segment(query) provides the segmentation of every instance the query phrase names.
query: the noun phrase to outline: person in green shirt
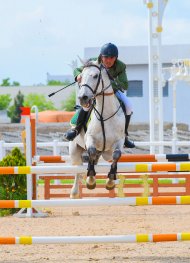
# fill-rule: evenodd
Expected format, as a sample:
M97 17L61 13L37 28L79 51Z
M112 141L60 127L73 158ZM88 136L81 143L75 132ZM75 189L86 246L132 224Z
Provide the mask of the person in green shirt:
M98 58L98 62L103 64L103 65L107 70L111 79L113 80L112 84L115 94L118 99L122 101L125 106L125 117L126 121L125 126L125 135L126 133L125 139L124 146L128 148L134 148L135 144L128 139L128 128L130 120L132 113L132 105L130 101L127 97L122 91L127 90L128 86L128 81L126 71L126 66L123 62L118 59L118 47L111 43L106 43L108 44L103 45L101 49L100 54ZM73 128L65 133L65 138L69 141L73 140L80 132L85 123L89 108L81 108L78 115L77 124L75 128ZM82 78L81 73L83 69L82 67L74 69L74 75L76 82L80 83Z

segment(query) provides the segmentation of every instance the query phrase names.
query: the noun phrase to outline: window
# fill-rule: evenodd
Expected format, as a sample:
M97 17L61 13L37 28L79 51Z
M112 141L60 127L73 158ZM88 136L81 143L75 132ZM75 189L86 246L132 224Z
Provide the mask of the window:
M143 97L143 82L141 81L136 80L132 81L128 81L128 89L126 93L128 97Z
M165 86L163 88L163 97L168 97L169 96L168 91L168 81L166 81Z

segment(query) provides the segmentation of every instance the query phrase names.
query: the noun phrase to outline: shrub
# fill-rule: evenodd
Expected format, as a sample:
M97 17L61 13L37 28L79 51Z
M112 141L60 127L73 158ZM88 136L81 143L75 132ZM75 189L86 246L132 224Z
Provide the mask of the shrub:
M4 95L0 95L0 110L6 110L9 106L10 103L12 99L11 100L11 95L9 94L2 94Z
M66 111L73 111L75 110L76 102L76 93L74 90L65 102L64 100L61 105L61 109L65 110Z
M31 93L27 95L26 94L24 101L24 106L27 107L33 107L31 106L35 105L37 106L39 111L50 110L56 110L55 106L54 105L50 100L46 100L46 98L43 94Z
M27 197L27 192L26 185L27 181L26 179L26 175L20 174L16 175L1 175L0 178L0 199L3 200L25 200ZM0 160L0 165L1 167L12 166L25 166L26 164L26 160L24 156L18 148L14 148L9 155L7 155L1 162ZM7 208L6 210L1 210L0 212L0 216L5 214L14 213L17 209L9 209L7 212Z

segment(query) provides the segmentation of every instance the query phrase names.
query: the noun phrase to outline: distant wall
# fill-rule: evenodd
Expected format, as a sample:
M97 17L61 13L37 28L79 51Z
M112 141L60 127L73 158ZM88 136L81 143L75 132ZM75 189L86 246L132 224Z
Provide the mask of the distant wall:
M49 94L58 90L62 88L62 86L14 86L0 87L0 95L6 94L10 94L13 99L17 94L19 90L20 90L22 94L27 95L30 93L34 93L43 94L46 98L46 99L51 101L54 103L55 107L59 108L61 105L61 101L65 101L69 96L75 89L75 85L73 85L61 91L53 96L49 98L48 95Z
M149 123L149 104L148 75L148 65L130 65L127 67L128 79L131 80L143 80L143 97L129 97L133 105L133 111L134 113L131 120L131 123L135 123L144 122ZM60 89L61 89L61 86L18 86L0 87L0 95L5 94L11 94L11 97L14 98L19 90L25 95L32 93L45 94L46 99L50 100L54 103L55 107L59 109L61 105L61 101L65 101L74 90L79 88L76 84L76 88L74 85L61 91L50 98L47 95ZM176 102L177 114L176 112L177 123L187 123L190 127L189 108L190 88L189 84L183 81L177 82ZM165 122L172 122L173 118L173 91L171 83L169 85L169 96L163 98L163 118Z

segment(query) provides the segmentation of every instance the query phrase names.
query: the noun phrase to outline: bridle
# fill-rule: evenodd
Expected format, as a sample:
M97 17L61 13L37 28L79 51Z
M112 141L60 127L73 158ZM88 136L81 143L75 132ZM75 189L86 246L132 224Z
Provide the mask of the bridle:
M110 92L105 92L106 90L112 86L112 81L108 71L107 70L101 63L100 66L98 66L94 64L89 64L84 67L84 68L89 67L96 67L99 71L100 72L98 76L98 78L95 89L94 90L87 84L86 83L81 85L80 88L82 87L86 87L90 89L94 96L93 97L93 102L91 108L91 110L94 109L94 112L96 117L101 123L102 131L104 140L102 152L103 151L105 150L106 138L105 133L104 122L110 119L117 114L121 107L121 105L120 104L118 108L111 116L107 117L109 118L103 119L104 101L104 97L114 95L114 91ZM98 111L95 106L95 100L97 96L101 96L99 95L103 96L102 107L101 112ZM104 82L102 76L102 69L105 69L110 81L109 85L105 87L104 86ZM97 92L100 82L102 85L102 89L98 94Z
M98 80L96 86L94 90L87 84L83 84L79 87L81 88L83 86L84 86L90 89L94 96L93 98L95 98L100 95L109 96L114 94L114 92L113 91L109 93L105 93L106 90L110 87L111 87L111 80L109 75L105 67L101 64L100 67L96 65L92 64L88 64L90 65L84 66L84 68L91 67L96 67L100 72L100 74L98 76ZM106 71L110 80L110 84L106 87L104 87L104 82L102 78L102 69L103 67ZM101 81L102 85L102 91L98 93L97 92L98 88L100 84Z

